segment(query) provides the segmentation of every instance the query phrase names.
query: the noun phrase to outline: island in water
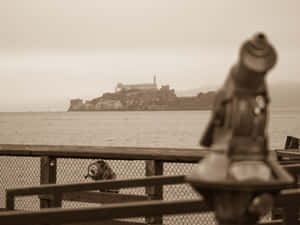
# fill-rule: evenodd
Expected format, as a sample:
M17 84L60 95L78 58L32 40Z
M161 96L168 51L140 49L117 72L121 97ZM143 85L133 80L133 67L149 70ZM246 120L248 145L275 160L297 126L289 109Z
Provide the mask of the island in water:
M170 89L169 85L164 85L159 88L157 87L156 78L154 75L153 83L137 84L126 84L118 83L114 93L105 93L101 96L84 102L82 99L71 99L68 111L120 111L124 110L130 111L165 110L209 110L212 108L215 92L200 93L196 96L188 97L177 97L174 89Z

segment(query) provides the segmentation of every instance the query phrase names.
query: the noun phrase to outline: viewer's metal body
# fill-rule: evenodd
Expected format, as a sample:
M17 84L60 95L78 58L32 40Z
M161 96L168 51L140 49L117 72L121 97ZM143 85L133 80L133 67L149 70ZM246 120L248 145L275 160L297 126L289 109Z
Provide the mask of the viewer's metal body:
M223 86L218 92L215 101L212 117L201 141L202 145L211 148L212 152L200 162L188 178L188 180L196 190L206 197L207 201L214 207L217 218L220 224L254 224L260 216L265 215L270 209L273 203L273 196L281 189L292 183L292 179L277 163L268 148L268 138L266 130L269 98L265 77L266 73L275 65L277 57L275 50L263 34L257 34L252 39L245 42L241 48L238 62L232 68Z

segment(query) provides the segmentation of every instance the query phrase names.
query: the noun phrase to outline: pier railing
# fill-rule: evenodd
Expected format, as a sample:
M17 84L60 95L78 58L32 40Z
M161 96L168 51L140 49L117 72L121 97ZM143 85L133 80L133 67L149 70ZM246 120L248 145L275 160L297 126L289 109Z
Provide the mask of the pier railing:
M86 182L83 177L87 172L88 165L96 159L104 159L111 167L117 175L117 179L133 179L148 176L169 175L171 176L188 174L192 168L193 164L197 162L206 155L207 150L191 149L157 148L117 147L81 146L63 146L41 145L0 145L0 162L2 169L2 185L0 192L1 196L5 195L5 189L43 184L60 184ZM85 192L69 193L62 196L61 201L58 195L52 196L39 193L38 197L18 197L14 202L14 208L18 210L35 210L41 208L53 207L62 205L65 208L76 208L84 206L91 206L83 203L94 203L92 206L103 204L130 201L155 200L165 199L172 200L193 199L198 196L187 184L179 184L177 185L169 185L163 189L161 185L148 186L139 188L134 188L123 190L118 194L103 192ZM185 216L183 219L189 223L198 223L211 224L214 220L211 213L200 217L190 216ZM146 217L147 224L162 224L162 216ZM179 223L183 220L182 216L164 217L166 223ZM2 198L0 207L4 208L9 201Z
M7 221L7 225L48 224L60 224L71 223L90 222L87 224L101 224L101 222L109 220L111 225L119 225L120 221L114 219L127 218L141 216L159 216L173 214L200 213L206 213L213 209L200 197L192 200L170 201L159 200L153 201L145 201L132 203L108 204L100 207L84 208L74 210L70 209L52 209L34 212L17 212L9 211L5 213L0 213L0 221ZM163 185L170 185L184 183L184 176L156 176L146 178L127 180L103 181L98 181L94 183L86 183L58 185L47 185L35 186L28 188L18 188L7 190L8 208L12 209L13 205L14 197L18 196L44 194L49 194L63 196L64 193L72 192L80 190L85 191L100 188L124 188L140 186ZM261 224L277 225L278 224L299 224L299 213L300 189L288 189L282 191L276 200L276 207L282 208L283 215L283 219L260 223ZM121 225L138 225L138 223L127 222L123 221ZM22 223L19 221L27 221Z
M39 195L40 208L61 207L65 201L108 204L106 210L114 210L115 204L133 201L141 201L141 208L145 200L155 200L159 201L170 200L170 203L160 202L166 204L165 209L169 207L179 207L178 203L185 204L187 212L203 212L199 216L177 216L165 219L164 223L182 224L182 220L190 224L211 224L215 222L211 214L206 213L211 210L203 203L193 203L193 201L202 201L198 195L186 186L182 175L187 174L193 164L197 162L207 154L208 150L196 149L152 148L120 147L71 146L31 145L0 145L1 171L1 188L6 190L5 206L7 210L16 209L16 197L20 196ZM125 177L120 176L121 180L99 181L80 184L68 184L59 176L66 171L76 177L79 171L86 173L87 167L81 165L87 165L93 159L105 159L112 163L116 173L128 173ZM16 182L11 185L5 186L7 179L15 179L14 168L10 166L9 170L13 177L5 177L5 166L9 166L9 161L24 159L39 159L40 168L36 170L39 174L31 174L40 178L39 182L42 186L35 183L25 183L33 188L23 188L24 184ZM282 165L296 177L294 188L298 187L298 175L300 171L300 155L297 150L287 150L283 149L276 151ZM286 209L285 212L290 214L287 218L298 218L298 206L293 204L300 196L298 188L282 193L277 205ZM174 214L169 211L158 213L145 213L149 207L154 207L155 201L146 203L144 212L135 216L146 216L146 224L163 224L162 214ZM103 185L107 188L133 187L142 186L146 189L126 193L90 192L104 186ZM76 212L88 212L88 208L84 209L79 205L74 205L83 209L76 209ZM131 168L143 170L137 175ZM143 166L133 167L129 166L141 162ZM86 162L70 166L74 161L78 162L88 161ZM83 181L75 178L71 183L77 183ZM6 218L10 218L11 213L2 214ZM25 205L18 210L29 210ZM30 164L22 166L32 169ZM21 173L16 176L24 180ZM127 162L120 167L120 162ZM160 175L168 175L165 179ZM197 210L192 208L197 204ZM58 186L50 184L60 183ZM120 215L120 219L127 215ZM150 179L144 178L145 174ZM271 224L282 224L278 222ZM20 165L14 163L16 167ZM135 175L130 177L130 173ZM185 213L184 208L181 213ZM175 214L180 212L175 210ZM2 199L4 194L2 190ZM72 209L63 209L68 211Z

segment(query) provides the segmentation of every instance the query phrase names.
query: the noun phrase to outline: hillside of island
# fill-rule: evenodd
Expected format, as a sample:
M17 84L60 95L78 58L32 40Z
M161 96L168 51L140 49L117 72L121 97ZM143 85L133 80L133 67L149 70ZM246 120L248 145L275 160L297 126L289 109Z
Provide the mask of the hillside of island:
M113 93L105 93L100 97L95 98L91 100L86 100L85 102L81 99L71 99L68 111L121 111L123 110L130 111L165 110L211 110L215 93L215 92L200 93L195 96L187 97L177 97L174 89L170 89L169 85L164 85L159 88L158 89L155 76L153 79L153 83L137 84L126 84L118 83Z

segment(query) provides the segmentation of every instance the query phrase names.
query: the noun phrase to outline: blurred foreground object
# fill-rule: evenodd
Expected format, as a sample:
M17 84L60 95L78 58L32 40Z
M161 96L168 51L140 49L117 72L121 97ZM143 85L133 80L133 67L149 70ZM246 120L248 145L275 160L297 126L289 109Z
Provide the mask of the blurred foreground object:
M265 215L273 205L273 195L292 184L293 180L291 176L279 166L273 154L269 152L266 128L268 116L268 108L269 98L265 79L266 73L276 64L277 53L264 34L260 33L243 43L240 50L238 62L233 66L223 86L217 93L211 119L201 141L202 146L211 147L211 153L197 165L187 179L195 189L205 197L209 204L213 205L219 224L254 224L260 216Z
M298 149L299 147L299 141L300 139L296 137L291 136L287 136L285 144L285 147L283 148L288 149Z

